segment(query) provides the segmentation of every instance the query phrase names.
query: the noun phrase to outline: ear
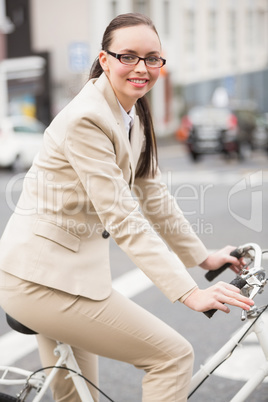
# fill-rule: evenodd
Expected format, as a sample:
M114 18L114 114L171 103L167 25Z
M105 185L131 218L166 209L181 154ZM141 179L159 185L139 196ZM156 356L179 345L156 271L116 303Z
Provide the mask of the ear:
M105 51L101 50L99 54L99 61L101 66L104 72L105 71L109 71L108 63L107 54Z

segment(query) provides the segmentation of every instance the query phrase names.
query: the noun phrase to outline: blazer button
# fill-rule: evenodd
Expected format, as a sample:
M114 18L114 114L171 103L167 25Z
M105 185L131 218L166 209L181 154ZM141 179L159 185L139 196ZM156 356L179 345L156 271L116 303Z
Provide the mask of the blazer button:
M108 231L104 230L102 234L102 237L105 239L109 238L110 235Z

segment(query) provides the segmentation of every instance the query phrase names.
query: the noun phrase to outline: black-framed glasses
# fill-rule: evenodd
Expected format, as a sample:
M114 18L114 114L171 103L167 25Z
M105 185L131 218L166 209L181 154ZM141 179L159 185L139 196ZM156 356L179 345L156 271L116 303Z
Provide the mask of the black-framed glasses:
M166 62L166 60L161 57L153 56L149 56L144 58L137 56L133 54L120 54L114 53L108 50L106 50L107 53L112 56L119 60L122 64L131 66L133 65L137 65L141 59L142 60L143 60L146 66L150 68L160 68L164 66Z

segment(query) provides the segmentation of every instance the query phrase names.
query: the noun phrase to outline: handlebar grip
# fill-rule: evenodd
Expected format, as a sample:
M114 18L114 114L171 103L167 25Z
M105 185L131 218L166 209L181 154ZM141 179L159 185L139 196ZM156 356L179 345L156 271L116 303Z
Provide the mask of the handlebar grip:
M244 279L238 276L233 280L229 283L235 286L240 289L241 289L248 283ZM205 312L203 313L209 318L210 318L214 315L217 310L218 309L212 309Z
M205 275L205 276L208 281L212 281L226 269L233 264L229 263L227 263L225 264L216 270L210 271L208 271ZM235 257L238 259L242 257L243 251L243 250L237 248L230 253L230 255Z

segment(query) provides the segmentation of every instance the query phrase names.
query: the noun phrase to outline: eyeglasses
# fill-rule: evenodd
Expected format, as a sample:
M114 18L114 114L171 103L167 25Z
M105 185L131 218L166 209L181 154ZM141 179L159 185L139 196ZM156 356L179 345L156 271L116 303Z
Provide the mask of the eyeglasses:
M107 53L112 56L119 60L122 64L131 66L133 65L137 65L141 59L142 60L143 60L146 66L150 68L160 68L164 66L166 62L166 60L160 57L154 56L150 56L143 58L135 55L127 54L120 54L114 53L108 50L106 50Z

